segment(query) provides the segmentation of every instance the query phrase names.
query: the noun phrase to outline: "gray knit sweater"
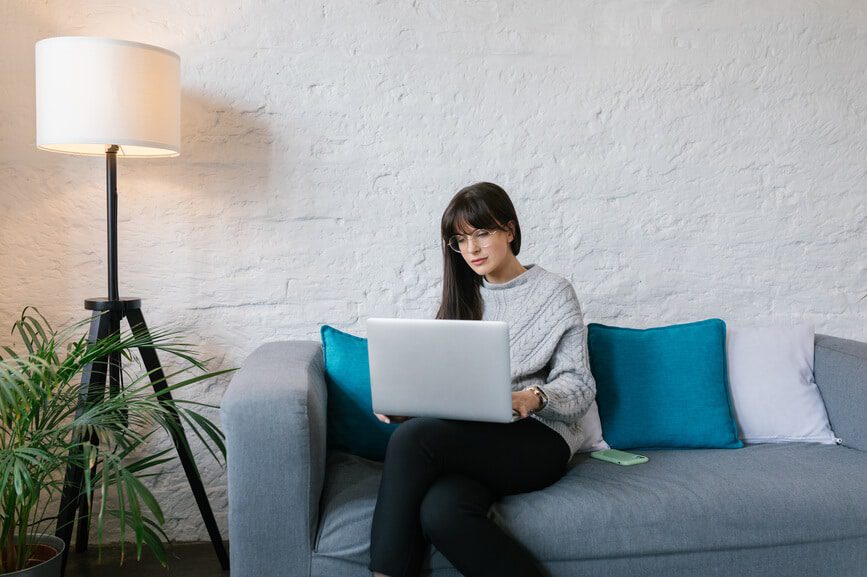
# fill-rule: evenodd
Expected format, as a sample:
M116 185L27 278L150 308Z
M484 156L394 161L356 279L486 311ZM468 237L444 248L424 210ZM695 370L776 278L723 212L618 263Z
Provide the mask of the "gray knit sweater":
M586 352L586 330L580 305L572 284L566 279L535 264L527 264L525 272L505 283L496 284L488 283L483 276L480 291L484 303L483 320L498 320L509 322L512 391L519 391L535 384L547 394L548 402L545 408L530 415L559 433L570 447L572 456L576 453L584 438L581 421L595 398L596 384L590 370Z

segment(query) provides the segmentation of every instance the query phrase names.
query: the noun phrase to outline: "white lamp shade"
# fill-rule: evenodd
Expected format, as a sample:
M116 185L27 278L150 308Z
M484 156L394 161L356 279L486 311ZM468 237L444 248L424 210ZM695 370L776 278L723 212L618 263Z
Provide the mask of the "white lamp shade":
M108 38L73 36L39 40L35 45L37 148L73 154L104 155L108 145L119 145L118 155L151 157L178 156L180 149L180 57L175 53L156 46L135 42Z

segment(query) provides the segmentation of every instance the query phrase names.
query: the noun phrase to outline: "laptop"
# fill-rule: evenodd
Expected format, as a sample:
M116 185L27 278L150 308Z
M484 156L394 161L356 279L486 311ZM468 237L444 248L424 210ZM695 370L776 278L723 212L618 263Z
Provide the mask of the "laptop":
M371 391L373 412L386 415L435 417L450 419L509 423L521 419L520 414L512 409L509 337L508 323L503 321L383 318L374 317L367 320L367 333Z

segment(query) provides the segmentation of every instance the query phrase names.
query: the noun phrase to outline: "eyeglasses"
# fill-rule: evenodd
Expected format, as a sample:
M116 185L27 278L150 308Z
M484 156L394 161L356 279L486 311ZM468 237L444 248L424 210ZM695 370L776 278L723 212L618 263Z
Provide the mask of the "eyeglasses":
M481 247L484 248L491 244L493 236L496 232L495 230L477 229L471 235L476 244ZM458 252L466 251L469 245L468 240L466 235L454 235L449 239L447 244L453 251Z

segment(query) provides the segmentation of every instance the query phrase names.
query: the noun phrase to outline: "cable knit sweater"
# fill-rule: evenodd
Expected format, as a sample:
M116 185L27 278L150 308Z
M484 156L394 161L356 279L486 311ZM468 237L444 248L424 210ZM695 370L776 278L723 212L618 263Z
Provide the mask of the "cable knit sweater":
M509 322L512 390L519 391L535 384L547 394L548 402L544 409L530 415L560 434L570 447L572 456L576 453L584 438L581 421L595 398L596 384L590 370L586 352L586 330L580 305L572 284L565 278L546 270L537 264L526 264L526 271L506 283L494 284L482 279L480 290L484 305L482 320L496 320Z

